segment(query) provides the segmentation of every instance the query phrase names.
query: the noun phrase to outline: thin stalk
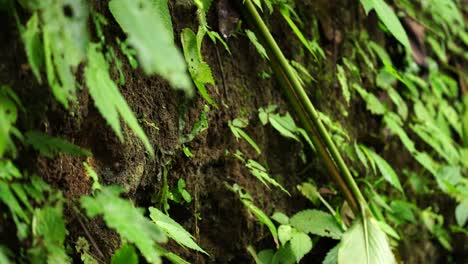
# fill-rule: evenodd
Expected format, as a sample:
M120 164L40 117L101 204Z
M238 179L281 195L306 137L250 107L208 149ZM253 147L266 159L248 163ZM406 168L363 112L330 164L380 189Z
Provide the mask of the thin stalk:
M245 0L243 9L244 14L257 32L264 41L265 47L271 52L272 66L292 105L317 148L319 154L324 161L327 168L338 185L343 192L346 199L355 213L360 213L362 208L367 206L365 200L355 181L337 148L321 121L315 108L306 93L300 82L292 70L287 60L251 1L252 0Z

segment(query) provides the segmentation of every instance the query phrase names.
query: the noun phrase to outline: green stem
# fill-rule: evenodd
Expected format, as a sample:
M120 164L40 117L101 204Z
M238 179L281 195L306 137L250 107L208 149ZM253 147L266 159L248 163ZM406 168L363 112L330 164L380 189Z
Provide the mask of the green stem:
M273 54L271 64L291 103L314 143L327 168L336 182L343 192L346 199L355 213L359 213L361 208L366 206L365 200L355 181L337 148L321 121L315 108L306 93L300 82L292 70L287 60L251 1L252 0L245 0L243 10L245 15L264 41L266 48Z

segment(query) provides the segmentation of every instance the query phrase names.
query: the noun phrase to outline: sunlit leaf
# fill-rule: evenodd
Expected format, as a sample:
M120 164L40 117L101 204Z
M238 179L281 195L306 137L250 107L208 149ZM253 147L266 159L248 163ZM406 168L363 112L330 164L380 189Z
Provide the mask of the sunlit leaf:
M340 239L343 233L342 229L338 224L333 216L329 214L322 211L307 209L309 210L304 210L296 214L290 218L290 224L295 228L305 233L310 233L316 235L330 237L334 239Z
M338 252L338 264L354 263L371 264L394 264L396 261L389 244L388 239L384 232L380 228L378 223L373 217L367 217L364 219L356 219L352 225L343 236Z

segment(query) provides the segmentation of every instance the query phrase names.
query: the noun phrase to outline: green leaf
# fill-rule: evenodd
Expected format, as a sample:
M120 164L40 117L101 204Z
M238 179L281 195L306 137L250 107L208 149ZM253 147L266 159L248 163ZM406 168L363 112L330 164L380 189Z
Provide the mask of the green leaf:
M292 228L290 225L280 225L278 228L278 237L281 244L282 245L284 246L287 242L291 240L292 236L293 229Z
M399 180L398 176L390 165L379 155L373 151L372 150L368 150L370 154L375 162L380 172L386 181L390 182L389 183L400 191L403 192L403 190Z
M91 166L90 166L85 162L83 162L83 166L85 167L86 171L90 178L92 178L93 182L92 185L92 189L93 191L100 190L102 189L102 185L100 184L98 175L97 174L93 169Z
M374 94L370 93L365 90L359 85L357 83L353 83L352 87L357 91L366 103L367 109L373 114L379 115L383 115L387 110L386 108Z
M386 235L380 228L378 223L373 217L367 217L364 219L359 219L355 220L353 225L343 235L338 252L338 264L345 263L379 264L392 264L397 263L392 252Z
M94 217L101 214L107 226L115 230L124 239L135 244L147 261L151 263L161 263L160 255L154 250L156 242L165 243L167 239L163 231L148 219L143 216L143 211L134 207L130 201L120 198L119 195L122 191L120 187L110 186L112 187L106 187L97 193L94 197L86 196L81 197L80 202L89 217Z
M72 155L81 156L91 156L92 154L90 151L77 146L64 139L50 136L42 133L38 131L29 131L25 133L26 138L25 142L33 147L37 151L48 158L52 158L60 153L64 153Z
M264 167L259 163L251 159L249 159L246 164L246 167L249 168L251 173L265 185L269 187L268 183L280 189L289 195L291 194L279 183L274 179L270 177L268 173L266 168Z
M159 210L153 207L149 208L150 213L150 217L156 225L160 228L165 232L167 236L175 240L179 244L184 246L198 251L207 254L203 249L194 242L193 236L189 233L180 225L168 216Z
M202 60L201 53L201 43L197 40L197 36L190 28L185 28L181 34L181 39L185 60L188 66L188 69L192 79L202 97L211 105L217 108L217 105L211 97L206 89L205 84L215 84L214 79L212 75L211 69L207 63Z
M457 223L460 227L466 226L465 225L468 219L468 199L465 198L458 204L455 210L455 214Z
M329 237L335 239L340 239L343 233L341 228L338 224L335 219L332 215L319 210L307 209L309 210L304 210L296 214L290 218L290 224L295 228L305 233L309 233L314 234L320 236L324 236Z
M384 0L361 0L361 4L363 4L366 14L367 14L373 9L375 10L379 18L382 22L387 28L394 37L406 48L410 50L411 48L408 37L403 27L394 11L386 4Z
M99 262L91 255L90 250L89 242L84 238L80 236L77 240L75 246L76 252L78 252L80 254L80 258L83 263L84 264L98 264Z
M38 5L41 15L40 14L43 36L44 57L45 59L47 80L56 99L67 108L70 100L75 100L76 83L74 74L80 64L85 58L87 45L89 41L87 24L89 8L84 0L64 0L62 1L41 1ZM68 17L63 7L67 5L72 15Z
M289 113L284 114L286 115L281 116L278 114L269 114L269 119L268 119L271 125L284 137L293 139L299 142L300 142L299 138L294 134L298 131L298 128Z
M338 253L340 246L340 244L338 244L330 250L328 252L324 260L323 260L322 264L337 264L338 262Z
M242 138L248 142L255 150L259 155L261 152L260 148L259 147L251 137L241 129L241 127L239 124L241 119L237 118L232 121L229 121L228 126L229 126L231 131L237 139Z
M138 52L138 57L145 73L150 74L156 73L167 79L174 88L178 88L184 90L188 96L192 94L192 87L182 55L175 45L173 39L172 28L167 28L170 26L168 10L166 4L159 0L157 2L150 0L111 0L109 3L109 8L112 14L124 32L128 34L128 41Z
M337 76L339 83L341 87L343 96L347 104L349 104L351 96L350 93L347 81L346 73L341 65L337 65Z
M132 111L123 97L114 81L111 78L109 74L109 66L99 49L99 44L90 44L88 51L88 64L85 70L85 80L91 96L94 100L97 108L117 135L121 141L124 141L119 118L120 116L123 120L143 143L147 151L154 157L154 151L152 146L143 130L140 126Z
M300 232L295 231L297 232L293 232L290 242L290 244L291 250L296 259L296 262L299 263L302 258L309 252L312 250L313 244L311 239L307 234Z
M247 29L245 31L247 36L258 52L261 56L263 58L269 60L268 54L263 46L258 40L254 32L251 31Z
M43 63L44 58L43 57L43 48L40 37L39 24L39 20L38 15L35 11L31 17L26 24L25 28L21 27L21 37L24 43L26 53L28 61L35 76L37 80L38 80L40 84L42 80L40 72L40 69Z
M126 244L116 251L112 257L111 262L111 264L138 264L138 257L133 246L128 244Z
M276 212L271 216L271 220L272 219L279 223L283 225L288 225L289 223L289 217L283 213L281 212Z
M35 210L34 217L33 234L35 234L36 244L38 246L43 246L47 255L47 263L70 263L70 260L65 251L64 242L67 234L61 206L53 207L46 206L46 207Z

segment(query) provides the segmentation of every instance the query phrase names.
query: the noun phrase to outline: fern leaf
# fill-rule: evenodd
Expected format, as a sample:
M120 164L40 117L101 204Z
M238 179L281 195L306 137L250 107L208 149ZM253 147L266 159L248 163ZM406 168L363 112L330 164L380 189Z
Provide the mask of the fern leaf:
M89 150L79 147L63 139L49 136L38 131L29 131L25 133L25 142L30 145L36 150L48 158L52 158L59 153L64 153L72 155L91 156L92 154Z
M85 196L80 199L82 207L86 209L88 217L94 217L101 214L108 227L115 229L119 233L122 238L134 243L149 263L161 263L160 255L155 250L156 242L166 242L167 239L163 231L154 224L148 219L143 216L143 211L134 207L132 203L119 197L119 195L123 190L118 187L113 186L109 187L105 187L93 197Z
M118 87L109 75L109 66L99 49L99 44L90 44L88 51L88 64L85 70L85 80L89 90L90 94L94 100L97 108L117 135L122 142L123 140L123 135L121 129L119 115L123 120L143 143L145 147L152 157L155 154L152 146L147 137L124 98L119 91Z
M193 93L190 79L186 72L187 68L182 56L180 52L174 44L172 32L172 28L167 28L171 25L167 7L167 3L158 0L156 4L151 0L111 0L109 3L109 8L112 14L125 33L128 33L128 41L138 52L138 57L145 73L150 74L156 73L168 80L173 87L184 90L189 96Z

